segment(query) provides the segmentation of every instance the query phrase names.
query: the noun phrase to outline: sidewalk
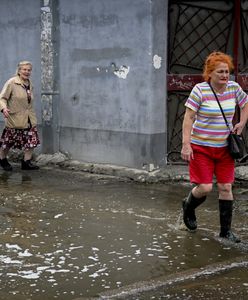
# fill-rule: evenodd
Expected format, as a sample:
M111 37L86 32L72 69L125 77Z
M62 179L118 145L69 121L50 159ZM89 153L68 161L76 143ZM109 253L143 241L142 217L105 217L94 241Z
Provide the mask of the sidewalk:
M64 169L86 172L94 174L99 174L113 176L118 177L123 179L127 179L142 183L153 183L176 182L189 182L188 167L187 165L171 164L167 165L161 169L157 169L151 172L147 172L149 171L125 167L108 164L98 164L81 162L74 160L69 160L64 154L60 153L56 153L52 155L48 155L42 154L37 157L36 161L39 166L48 165L52 165L57 166ZM248 165L244 165L238 164L235 169L235 183L242 184L248 183Z

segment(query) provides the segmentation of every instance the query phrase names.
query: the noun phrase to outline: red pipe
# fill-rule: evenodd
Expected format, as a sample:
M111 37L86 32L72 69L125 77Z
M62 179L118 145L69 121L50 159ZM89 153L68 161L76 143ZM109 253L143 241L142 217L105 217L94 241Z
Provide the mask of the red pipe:
M238 61L239 50L238 52L239 46L240 27L241 25L241 0L235 0L234 3L235 3L234 10L234 50L233 48L234 57L233 55L234 69L235 81L237 81L238 77L238 71L239 73L238 66Z

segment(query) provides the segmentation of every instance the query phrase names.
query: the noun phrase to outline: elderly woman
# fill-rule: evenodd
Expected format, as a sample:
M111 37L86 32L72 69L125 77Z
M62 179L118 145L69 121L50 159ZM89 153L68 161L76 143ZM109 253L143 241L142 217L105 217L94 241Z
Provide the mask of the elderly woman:
M197 229L197 223L195 213L195 209L206 200L206 196L211 192L213 184L213 174L216 178L219 196L220 227L220 236L234 242L240 242L240 240L231 230L233 201L232 184L234 180L234 161L229 152L227 145L227 139L229 132L217 101L211 88L211 85L216 94L232 131L240 135L247 121L248 113L248 96L236 82L229 80L230 73L233 69L232 57L221 52L212 52L206 59L204 67L203 77L205 81L195 85L186 102L186 110L183 123L183 140L181 154L182 158L189 162L190 182L196 184L187 197L182 201L184 222L188 229L193 230ZM240 121L233 127L232 122L235 110L236 103L241 109Z
M5 120L5 127L2 134L0 142L0 164L4 170L11 171L12 167L7 159L7 155L11 147L19 149L24 149L24 158L21 163L21 168L24 170L35 170L40 168L33 164L31 160L34 148L40 143L36 127L37 123L37 118L33 106L34 99L33 98L33 87L30 78L32 70L32 64L27 61L23 61L18 64L16 75L8 80L5 84L0 94L0 109L4 116Z

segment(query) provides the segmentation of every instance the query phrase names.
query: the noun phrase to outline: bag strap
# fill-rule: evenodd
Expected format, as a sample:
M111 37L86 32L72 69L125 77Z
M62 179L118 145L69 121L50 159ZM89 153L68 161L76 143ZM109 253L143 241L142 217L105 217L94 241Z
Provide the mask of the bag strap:
M218 98L213 88L209 82L209 85L216 99L222 114L225 121L226 125L228 128L231 133L231 130L226 118L226 117L223 110Z

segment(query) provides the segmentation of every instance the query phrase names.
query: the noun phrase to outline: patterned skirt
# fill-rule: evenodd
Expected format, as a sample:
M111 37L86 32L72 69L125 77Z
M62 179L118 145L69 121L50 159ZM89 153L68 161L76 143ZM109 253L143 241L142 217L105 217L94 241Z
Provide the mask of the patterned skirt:
M4 128L0 141L0 147L3 149L10 148L12 147L18 149L28 149L37 147L40 143L39 137L38 135L37 128L35 125L35 127L23 129L8 128Z

